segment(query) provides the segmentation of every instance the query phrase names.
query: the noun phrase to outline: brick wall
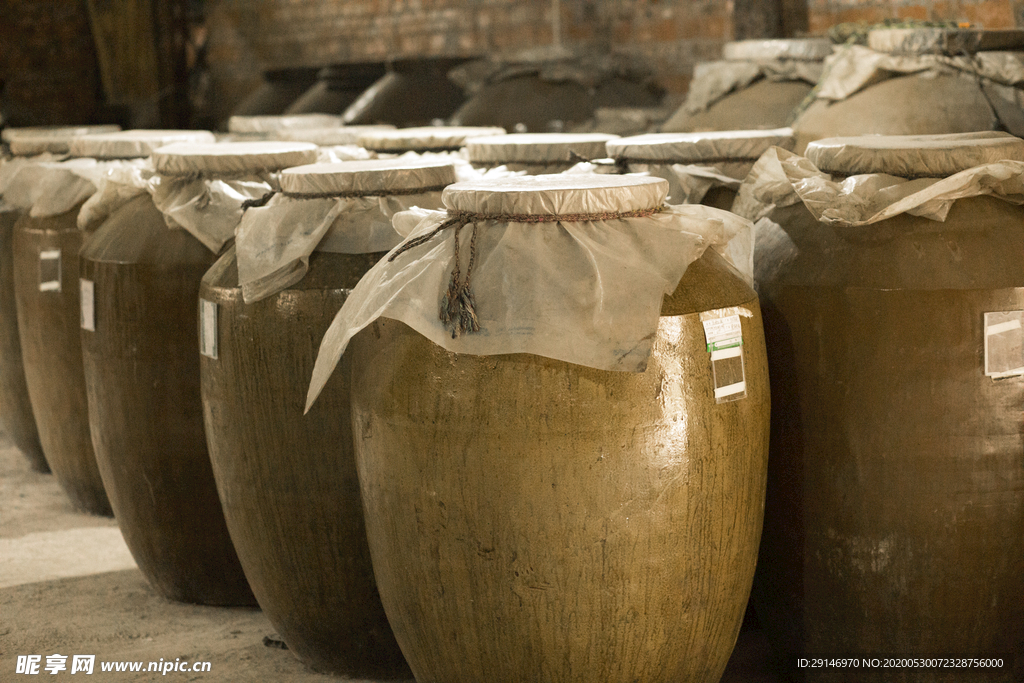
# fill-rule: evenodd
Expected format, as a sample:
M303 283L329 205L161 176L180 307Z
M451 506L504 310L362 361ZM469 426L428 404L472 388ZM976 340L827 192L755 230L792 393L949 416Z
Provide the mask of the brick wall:
M1 104L12 125L53 125L96 122L100 115L100 86L96 58L90 30L86 0L0 0L0 78L7 82Z
M969 22L983 28L1002 29L1024 26L1024 1L1020 0L808 0L809 28L812 33L821 33L836 23L861 21L878 22L885 19L902 18L937 21L942 20Z

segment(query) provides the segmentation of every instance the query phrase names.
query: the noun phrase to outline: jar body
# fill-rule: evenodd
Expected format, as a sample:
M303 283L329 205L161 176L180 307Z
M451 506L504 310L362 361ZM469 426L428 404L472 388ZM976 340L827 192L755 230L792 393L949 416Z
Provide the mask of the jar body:
M53 217L37 218L23 214L14 227L14 280L19 334L26 382L44 455L55 477L76 508L93 514L108 515L112 513L97 464L91 440L80 334L79 277L79 254L84 236L76 224L78 206L70 211Z
M682 106L661 127L661 132L689 132L766 129L781 128L790 125L792 115L814 87L805 81L776 81L761 78L747 87L730 93L712 104L705 111L690 113Z
M780 211L758 236L754 265L762 299L772 379L772 443L764 533L754 594L759 616L777 651L790 659L812 653L935 655L939 653L971 653L978 657L1017 655L1016 671L909 669L900 681L1021 681L1024 662L1024 452L1024 377L996 379L984 375L985 312L1024 311L1022 209L990 197L958 200L944 223L906 215L861 228L833 228L819 224L799 205ZM801 672L812 681L845 681L843 670ZM892 671L860 671L858 681L890 681Z
M258 602L291 651L312 669L364 678L410 676L387 620L373 578L354 457L349 412L347 356L308 414L303 414L306 391L321 338L351 289L382 254L353 255L313 252L305 279L283 291L250 305L243 302L233 248L214 265L203 280L199 298L217 305L217 358L201 358L204 415L214 473L229 529Z
M767 379L756 295L709 250L686 274L675 295L667 298L649 366L644 373L608 372L527 354L476 356L449 353L397 321L380 319L354 338L349 348L352 371L352 419L369 542L380 592L398 641L419 681L700 681L720 678L735 643L747 600L761 524L767 444ZM697 312L727 306L744 306L752 316L742 318L748 396L733 402L716 404L712 393L711 366ZM703 300L683 301L691 290L707 294Z
M33 470L48 474L50 470L43 453L28 391L18 328L13 268L13 244L14 226L22 213L12 207L0 205L0 419L15 446L26 456Z
M1000 120L996 115L996 110L1005 115L1011 131L1021 131L1015 125L1022 117L1019 106L1004 100L999 93L991 89L982 90L974 79L965 76L944 74L934 75L923 74L900 76L867 86L844 100L833 102L816 100L792 123L797 142L795 151L802 154L809 142L825 138L870 134L891 135L913 135L959 133L999 129Z
M81 253L81 277L94 287L92 330L81 329L92 438L99 467L124 539L144 574L158 592L173 600L212 605L248 605L254 602L225 526L208 457L201 410L196 303L200 280L215 256L186 230L169 228L147 194L137 197L111 215L86 242Z

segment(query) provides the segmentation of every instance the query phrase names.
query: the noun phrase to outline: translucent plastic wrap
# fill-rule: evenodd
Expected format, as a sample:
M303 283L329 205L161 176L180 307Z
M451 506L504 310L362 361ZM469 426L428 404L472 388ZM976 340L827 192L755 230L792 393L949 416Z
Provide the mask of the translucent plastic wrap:
M457 150L465 146L467 138L500 135L507 133L503 128L483 126L424 126L387 131L371 132L359 137L359 145L372 151L398 153L412 151L424 152Z
M980 51L1001 50L1024 50L1024 30L991 30L935 27L875 29L869 32L867 38L868 47L874 50L894 54L935 54L954 55L973 54Z
M597 133L562 134L558 133L537 133L533 134L516 134L491 137L472 138L467 141L465 153L471 164L478 167L488 167L505 166L514 170L525 170L530 173L550 173L566 170L581 159L603 158L607 156L605 145L608 141L616 139L616 135Z
M840 48L826 62L825 72L816 92L816 98L835 101L845 99L865 87L879 81L903 75L919 73L959 73L970 77L981 78L996 84L1018 88L1024 85L1024 52L988 51L972 55L949 56L937 54L899 55L876 51L860 45L847 45Z
M711 188L725 187L735 190L763 152L773 145L791 149L794 143L793 132L788 128L770 130L648 134L609 141L606 146L609 156L630 172L647 172L670 181L670 201L677 203L699 203Z
M242 216L242 205L245 201L258 199L277 187L275 173L285 168L316 162L318 147L310 143L272 142L246 142L203 145L178 144L160 148L152 156L157 175L149 185L155 205L163 214L169 226L184 228L212 251L218 252L231 237Z
M239 282L245 302L250 303L268 297L300 281L308 270L309 256L315 250L353 254L389 251L403 239L391 224L396 213L418 207L435 210L441 207L441 190L455 181L455 167L439 161L376 160L305 166L285 170L280 177L281 193L274 196L264 207L247 209L236 231L236 249Z
M929 169L905 166L912 179L881 173L860 174L838 179L818 169L809 159L778 148L771 148L760 158L739 190L733 211L753 221L770 216L775 208L802 203L815 218L824 223L846 226L869 225L905 213L943 222L956 199L990 194L1013 204L1024 204L1024 161L1006 160L965 168L946 177L919 177ZM974 155L972 151L961 158L968 164ZM892 165L906 164L906 157ZM878 156L886 153L876 149ZM970 147L969 139L963 145ZM891 156L902 157L898 152ZM905 136L911 138L929 136Z
M684 106L685 111L694 114L704 111L727 94L744 88L762 77L776 81L803 81L813 85L821 78L824 60L832 51L831 42L820 39L789 39L785 40L752 40L727 43L723 50L723 60L697 63Z
M313 375L307 406L318 396L352 336L381 316L403 321L435 343L453 352L479 355L530 353L606 370L641 372L646 366L664 295L672 293L689 265L711 247L726 256L750 282L752 275L752 224L730 213L703 206L665 206L666 181L650 177L556 174L454 184L442 193L447 212L415 211L396 215L394 225L401 232L411 230L404 242L367 273L349 297L323 339Z

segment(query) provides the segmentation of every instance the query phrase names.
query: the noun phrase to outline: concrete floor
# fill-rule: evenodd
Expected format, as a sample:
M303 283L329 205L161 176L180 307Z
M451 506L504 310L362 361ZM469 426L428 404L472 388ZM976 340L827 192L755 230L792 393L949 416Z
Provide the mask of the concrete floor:
M16 675L18 655L40 655L39 673L49 680L61 680L72 675L73 655L95 655L93 680L134 681L170 680L216 682L269 681L287 683L311 683L341 679L311 672L285 649L264 645L265 638L274 636L272 625L258 609L205 607L172 602L157 595L146 582L127 549L114 519L75 513L52 476L35 473L5 436L0 432L0 681L35 680ZM759 631L743 632L722 683L782 683L770 670L768 645ZM130 673L102 673L103 662L142 662L142 668L161 660L165 662L210 662L208 672ZM46 669L48 655L66 655L66 669L52 676Z

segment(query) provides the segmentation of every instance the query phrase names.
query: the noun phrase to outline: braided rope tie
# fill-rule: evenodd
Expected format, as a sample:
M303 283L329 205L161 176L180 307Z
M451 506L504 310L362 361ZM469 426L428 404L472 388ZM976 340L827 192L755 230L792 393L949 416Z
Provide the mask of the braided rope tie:
M392 262L400 255L429 241L442 232L450 228L454 228L454 263L446 292L442 298L439 313L439 319L451 333L453 340L464 333L479 332L479 321L475 309L475 299L471 290L471 278L477 254L477 236L479 223L483 221L494 221L504 223L588 222L650 217L666 209L664 205L653 208L621 212L581 213L577 214L545 214L479 213L449 209L447 219L429 233L410 240L399 246L388 258L388 262ZM470 256L464 279L461 274L459 233L468 224L473 225L470 241Z
M399 189L386 189L362 191L307 193L302 193L272 190L260 197L244 201L241 206L243 212L249 208L257 208L265 206L275 195L280 194L285 197L297 199L346 198L402 196L416 195L442 191L448 184L434 186Z

